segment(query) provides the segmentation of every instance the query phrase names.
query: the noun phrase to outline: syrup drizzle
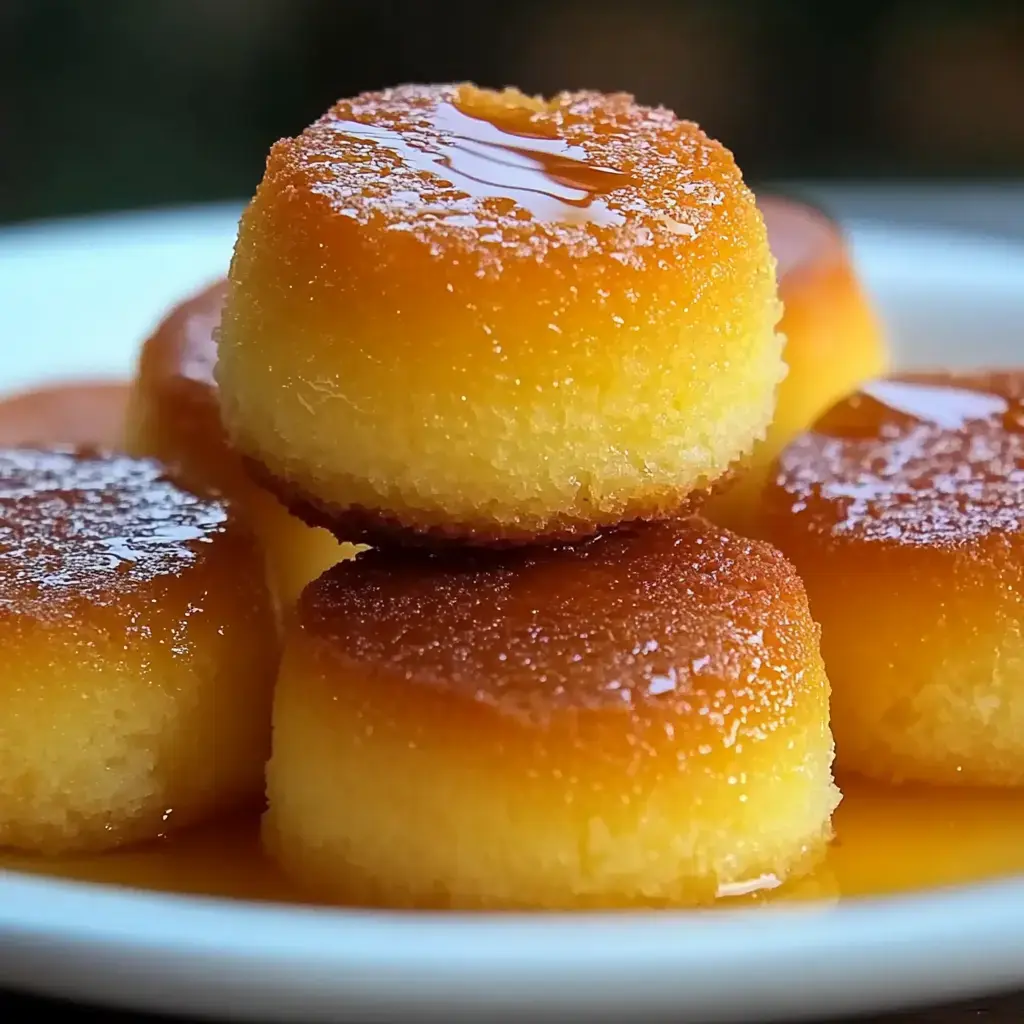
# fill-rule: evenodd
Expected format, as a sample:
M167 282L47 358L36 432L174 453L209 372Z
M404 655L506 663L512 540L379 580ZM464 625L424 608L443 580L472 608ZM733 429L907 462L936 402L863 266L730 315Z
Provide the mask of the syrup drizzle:
M474 198L511 200L542 221L586 221L601 225L622 225L625 221L624 213L611 207L602 197L633 182L630 176L622 171L589 163L585 149L569 142L532 121L524 121L528 128L514 126L506 119L467 112L451 102L441 102L431 113L429 130L395 130L379 125L347 120L332 122L336 132L395 150L413 169L438 175ZM444 141L435 139L439 131Z

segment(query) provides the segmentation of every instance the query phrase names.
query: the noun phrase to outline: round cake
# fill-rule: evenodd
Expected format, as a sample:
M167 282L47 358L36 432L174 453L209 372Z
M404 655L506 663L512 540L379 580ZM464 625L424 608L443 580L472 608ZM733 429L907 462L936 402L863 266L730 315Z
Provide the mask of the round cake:
M259 801L269 745L270 702L277 655L274 623L255 541L231 517L223 501L193 496L165 478L156 462L59 450L0 450L0 640L5 668L0 678L0 846L49 853L106 849L159 836L223 810Z
M124 446L134 455L158 457L189 488L223 494L238 504L252 522L264 549L272 591L280 607L290 607L306 583L337 562L355 553L352 545L339 544L330 532L311 527L292 515L268 492L252 481L222 429L214 370L218 356L214 334L220 320L227 285L219 281L174 309L144 345L130 399Z
M774 267L761 215L728 150L667 110L642 107L626 96L563 92L549 100L456 85L403 87L340 101L302 134L274 145L257 193L243 215L230 271L217 372L228 435L269 487L299 514L349 540L435 545L446 540L492 546L583 536L620 521L676 516L765 434L783 370Z
M1024 782L1024 538L1021 528L1024 486L1024 373L1018 372L968 374L918 374L871 382L836 406L786 448L765 494L765 521L769 535L793 561L805 580L813 612L823 629L823 651L833 688L832 717L839 767L878 779L956 785L1019 785Z
M642 524L567 547L433 554L375 550L328 572L307 588L288 627L274 710L274 749L268 768L269 811L264 824L265 845L293 879L320 898L388 906L487 908L559 908L690 905L776 885L809 869L824 851L838 794L832 782L827 683L803 587L788 561L764 542L747 540L698 520Z
M808 428L816 417L863 382L885 373L888 361L885 338L860 281L840 227L825 214L805 204L779 197L763 196L757 200L765 220L770 248L778 263L777 274L784 310L779 329L785 336L784 356L788 371L778 391L776 410L765 441L756 445L748 461L707 503L704 514L718 523L746 532L757 532L760 495L775 457L796 434Z

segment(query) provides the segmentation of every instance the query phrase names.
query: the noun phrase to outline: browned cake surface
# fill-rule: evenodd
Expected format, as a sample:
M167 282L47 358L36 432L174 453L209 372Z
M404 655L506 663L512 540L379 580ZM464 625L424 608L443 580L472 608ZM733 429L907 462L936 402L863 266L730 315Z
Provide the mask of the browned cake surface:
M402 904L581 906L700 902L760 876L794 874L821 852L835 798L827 717L828 687L802 585L789 564L772 548L692 520L625 529L569 548L439 557L373 552L327 574L306 590L288 634L275 714L275 749L270 768L268 842L293 874L323 891Z
M214 332L220 321L226 290L226 281L219 281L174 307L142 347L128 417L128 443L134 452L159 458L182 475L191 487L213 489L235 496L248 494L252 487L226 437L221 421L214 373L218 352Z

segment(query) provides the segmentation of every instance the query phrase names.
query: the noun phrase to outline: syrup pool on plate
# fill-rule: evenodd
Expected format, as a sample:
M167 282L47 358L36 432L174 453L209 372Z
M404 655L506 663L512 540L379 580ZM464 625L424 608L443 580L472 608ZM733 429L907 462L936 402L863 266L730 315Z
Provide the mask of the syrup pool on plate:
M774 891L770 889L719 901L720 906L729 907L766 896L766 901L845 898L902 893L987 880L1024 871L1024 796L1012 791L951 791L890 787L840 780L845 796L835 817L836 837L820 870L808 879ZM258 816L252 814L204 826L148 845L102 855L48 861L22 855L0 854L0 869L161 891L266 901L309 902L260 852Z
M719 901L722 906L734 906L749 899L829 899L891 894L991 879L1024 871L1024 795L1013 790L948 790L919 787L888 787L840 777L844 798L835 816L836 836L822 865L812 877L790 886L752 885L754 892ZM144 845L101 855L48 860L10 852L0 853L0 869L153 890L254 900L308 902L262 853L259 841L259 815L252 811ZM97 394L122 408L123 394L115 384L98 393L94 385L83 385L80 393L64 385L34 393L30 400L14 399L0 405L4 443L111 442L117 434L95 410ZM907 406L888 394L884 404ZM84 422L73 422L76 408ZM50 409L53 420L39 420Z

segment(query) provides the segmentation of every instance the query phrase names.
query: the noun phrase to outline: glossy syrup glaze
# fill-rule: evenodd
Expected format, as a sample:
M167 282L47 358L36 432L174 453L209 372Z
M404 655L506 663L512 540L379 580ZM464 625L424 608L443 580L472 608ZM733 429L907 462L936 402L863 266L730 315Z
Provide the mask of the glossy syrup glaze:
M493 252L494 259L565 247L581 255L597 246L614 248L621 263L641 263L661 257L699 235L743 187L732 161L693 124L677 119L669 110L640 107L628 96L587 92L563 93L547 101L511 89L495 93L467 85L405 86L341 101L297 138L280 143L271 152L267 176L293 175L347 218L360 223L383 220L392 229L450 246L465 232L474 245ZM614 229L601 243L592 228Z
M354 140L371 142L403 157L411 170L453 179L452 184L474 198L512 200L539 219L552 221L584 219L601 224L622 224L625 214L610 207L601 196L632 184L629 174L588 161L586 149L560 138L553 124L536 121L521 110L510 115L499 110L467 112L454 101L440 101L422 126L409 127L405 131L343 118L334 123L337 132Z
M0 451L0 577L4 581L0 602L1 612L21 614L30 609L41 615L62 614L58 609L65 601L113 602L156 578L179 575L196 562L198 545L207 544L224 530L228 514L223 502L207 501L180 489L165 477L161 465L155 462L68 448L51 450L11 449Z
M785 338L784 357L788 370L777 390L773 419L763 440L756 444L745 467L739 467L730 479L717 486L704 511L710 520L748 534L759 535L759 497L777 456L792 438L809 427L823 412L863 382L886 372L888 359L884 334L864 293L841 227L815 208L782 197L759 195L757 202L764 219L771 251L777 261L778 290L784 309L778 330Z
M897 546L946 546L1020 530L1024 483L1024 373L1005 372L981 374L916 374L870 382L827 412L810 430L796 439L780 457L777 476L767 495L770 511L791 515L814 533Z

